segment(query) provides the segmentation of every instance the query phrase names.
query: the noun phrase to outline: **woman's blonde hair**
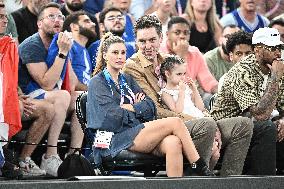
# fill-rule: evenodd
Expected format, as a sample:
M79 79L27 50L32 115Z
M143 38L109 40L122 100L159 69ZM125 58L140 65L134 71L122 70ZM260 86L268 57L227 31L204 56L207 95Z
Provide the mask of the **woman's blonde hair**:
M113 35L111 32L107 32L109 33L104 34L102 38L101 39L97 54L96 61L96 66L94 70L93 75L95 75L101 71L106 67L106 62L103 56L108 50L110 46L111 45L115 43L125 43L123 39L121 37Z
M221 27L221 25L217 16L216 11L215 1L213 0L211 0L211 8L207 11L206 20L208 24L209 28L211 30L214 34L217 28L217 27ZM185 10L185 13L189 18L190 23L194 23L196 19L195 17L193 8L191 4L192 0L188 0L187 3Z

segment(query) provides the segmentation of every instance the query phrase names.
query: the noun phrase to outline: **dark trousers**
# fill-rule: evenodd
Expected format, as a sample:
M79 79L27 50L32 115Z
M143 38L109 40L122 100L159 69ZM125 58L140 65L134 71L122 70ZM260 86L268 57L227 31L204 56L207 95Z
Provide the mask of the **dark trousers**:
M256 121L255 120L254 125L253 133L250 145L248 154L246 159L245 164L243 171L243 174L250 175L275 175L276 173L276 140L277 132L275 124L271 121Z
M276 165L277 171L279 174L283 174L284 172L284 141L280 141L282 142L277 142L276 145Z

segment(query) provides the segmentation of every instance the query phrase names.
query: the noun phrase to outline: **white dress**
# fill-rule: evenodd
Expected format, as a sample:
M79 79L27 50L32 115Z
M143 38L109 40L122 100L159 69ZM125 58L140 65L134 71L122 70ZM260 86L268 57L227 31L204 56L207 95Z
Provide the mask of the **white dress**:
M185 93L184 106L182 114L183 113L189 115L193 117L200 118L204 117L204 115L201 110L200 110L196 107L192 101L191 97L192 91L188 86L186 86ZM177 102L179 93L179 90L172 90L164 88L160 91L160 95L161 94L164 92L170 94L172 96L173 96L174 101Z

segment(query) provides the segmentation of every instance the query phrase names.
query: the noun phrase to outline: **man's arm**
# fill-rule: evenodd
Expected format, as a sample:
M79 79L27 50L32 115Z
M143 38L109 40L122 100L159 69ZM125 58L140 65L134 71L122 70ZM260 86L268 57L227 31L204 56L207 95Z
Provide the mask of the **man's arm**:
M57 57L56 55L56 57L52 66L48 69L48 68L45 62L41 62L37 63L31 62L26 64L28 70L32 78L45 90L52 90L59 79L65 62L65 59ZM62 32L60 33L59 33L57 42L59 50L59 53L61 53L66 56L72 45L72 42L68 34Z
M278 96L279 88L279 83L284 73L284 65L282 61L274 60L272 64L272 66L269 66L271 70L271 77L269 80L266 90L258 103L249 109L254 118L258 120L266 120L270 118L272 111L276 108L276 104Z
M249 109L253 117L258 120L266 120L270 118L272 112L275 107L277 99L277 95L279 90L279 86L275 75L273 74L268 85L266 90L264 94L260 100L257 104L253 106Z
M34 80L40 85L42 89L47 90L52 90L59 79L64 65L65 60L58 57L56 57L53 65L48 69L48 68L45 62L35 63L29 63L26 65L29 72L29 73Z

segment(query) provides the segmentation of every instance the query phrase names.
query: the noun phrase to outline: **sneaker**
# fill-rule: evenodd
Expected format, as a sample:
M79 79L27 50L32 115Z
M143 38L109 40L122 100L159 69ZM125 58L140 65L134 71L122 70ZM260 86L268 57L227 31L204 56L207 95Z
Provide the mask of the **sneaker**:
M19 164L20 170L22 170L24 176L39 176L46 175L46 171L39 168L30 157L26 157L25 159L20 161Z
M41 164L41 169L45 170L48 175L53 175L51 176L57 177L57 171L59 166L61 165L62 161L58 155L53 155L46 159L45 156L45 154L43 154Z

